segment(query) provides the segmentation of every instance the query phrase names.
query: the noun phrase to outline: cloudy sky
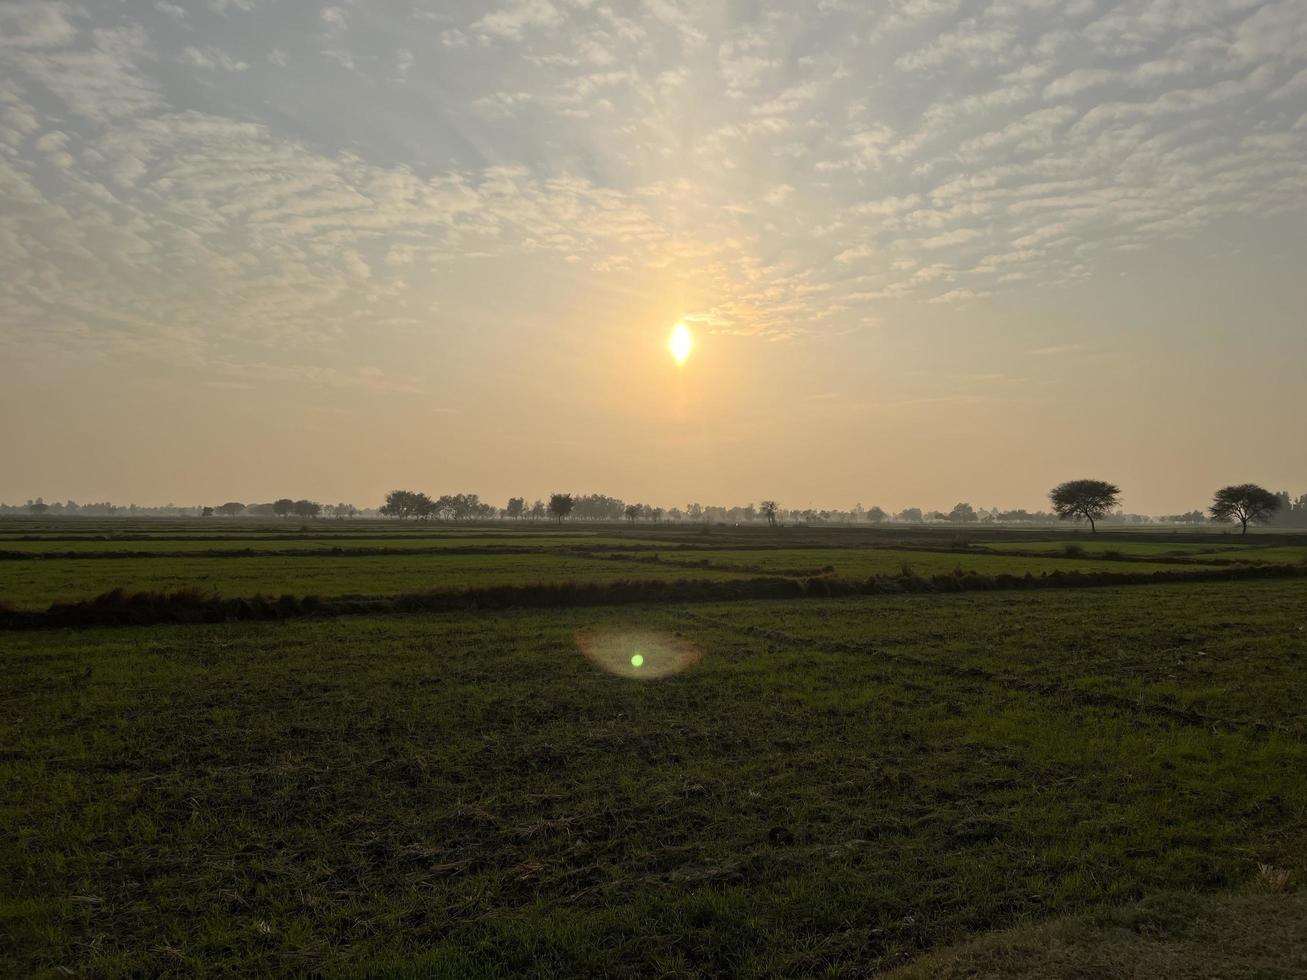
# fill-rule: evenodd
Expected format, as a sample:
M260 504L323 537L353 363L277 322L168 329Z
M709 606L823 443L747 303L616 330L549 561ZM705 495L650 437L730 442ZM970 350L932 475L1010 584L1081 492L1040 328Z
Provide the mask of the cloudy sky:
M1051 482L1088 475L1120 482L1128 510L1165 513L1202 505L1220 483L1250 480L1307 492L1307 208L1307 5L1300 0L822 0L806 3L688 0L359 0L322 5L302 0L21 0L0 6L0 497L194 503L304 496L374 505L393 486L501 497L575 488L670 505L779 498L786 506L1039 506ZM666 336L678 320L693 327L698 347L682 369L666 355Z

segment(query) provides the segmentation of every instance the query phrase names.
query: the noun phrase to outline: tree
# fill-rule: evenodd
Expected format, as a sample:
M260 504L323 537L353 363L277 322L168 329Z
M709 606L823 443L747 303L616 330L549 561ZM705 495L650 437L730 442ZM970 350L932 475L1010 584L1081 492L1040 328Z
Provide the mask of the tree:
M948 521L955 523L969 523L978 521L978 517L973 508L969 503L957 503L948 516Z
M216 508L218 514L224 516L233 517L239 514L245 510L245 504L233 501L225 503Z
M433 499L423 492L413 492L409 498L409 513L420 520L426 520L440 516L440 502Z
M641 517L643 508L638 504L630 504L625 507L624 512L625 517L629 522L633 523Z
M302 499L294 502L293 507L293 511L298 517L315 518L321 513L322 505L316 502Z
M911 508L906 508L897 515L897 519L901 522L908 523L923 523L924 517L921 509L913 507Z
M560 524L573 510L575 503L573 495L564 493L555 493L551 495L548 507L550 512Z
M773 500L763 500L759 505L760 512L764 516L771 527L776 527L777 523L778 503Z
M880 506L874 506L866 512L865 516L867 521L874 524L880 524L887 520L889 516Z
M1238 520L1242 526L1242 533L1246 535L1248 523L1267 523L1282 505L1282 500L1274 494L1255 484L1225 486L1216 492L1209 512L1215 521Z
M529 513L530 520L536 520L543 519L547 513L547 507L544 501L537 499L531 506Z
M1120 488L1105 481L1081 479L1061 483L1050 492L1049 497L1056 515L1063 520L1079 517L1087 519L1091 525L1091 533L1096 533L1095 522L1119 505Z
M280 498L273 503L273 512L278 516L285 517L291 514L294 510L295 502L289 498Z
M620 520L626 515L626 503L616 498L602 494L590 494L578 496L574 500L574 508L573 515L575 519L582 520L615 521Z
M408 491L394 490L387 494L385 500L377 512L383 516L401 518L406 517Z
M526 503L523 497L510 498L505 509L505 516L509 518L519 519L526 513Z
M201 511L201 517L212 517L214 513L214 508L210 506L204 506Z
M405 519L409 517L428 518L435 512L436 505L425 493L402 490L394 490L387 494L385 502L378 512L384 516Z
M341 502L336 504L330 508L332 515L338 519L351 518L358 513L358 509L354 505Z

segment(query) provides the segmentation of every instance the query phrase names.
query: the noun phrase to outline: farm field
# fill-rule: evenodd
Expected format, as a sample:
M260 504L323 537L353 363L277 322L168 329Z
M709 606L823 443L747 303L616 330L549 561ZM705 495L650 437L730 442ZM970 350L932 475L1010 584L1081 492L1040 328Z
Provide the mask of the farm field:
M1016 534L953 552L955 533L796 529L578 529L527 551L530 534L423 527L429 538L511 550L417 554L416 527L369 529L376 555L296 554L269 539L266 555L208 556L155 555L0 560L0 602L30 608L118 588L332 596L548 582L628 582L636 600L622 605L315 616L206 624L14 629L0 634L0 974L121 976L194 973L452 976L865 976L903 968L905 976L1002 976L1051 941L1088 951L1076 962L1218 962L1238 946L1214 937L1241 934L1280 969L1307 946L1307 907L1295 890L1307 870L1307 578L1288 566L1300 545L1285 535L1239 551L1284 553L1272 577L1166 583L1146 576L1202 570L1200 543L1159 535L1112 559L1033 552L1041 542ZM898 577L906 564L919 576L1128 572L1137 584L827 598L638 602L641 581ZM317 529L299 546L333 548L340 536ZM61 525L43 528L56 552Z
M762 576L802 577L828 575L855 580L910 571L919 575L951 574L957 571L984 574L1040 575L1060 571L1154 572L1174 569L1174 565L1137 561L1112 561L1090 557L1034 556L879 548L842 548L702 549L671 543L665 551L651 550L649 543L600 539L603 553L586 553L573 539L550 546L466 554L467 545L448 554L415 552L409 542L379 543L367 554L332 554L329 540L285 550L272 544L247 554L243 549L205 548L206 554L187 556L186 551L116 557L112 553L0 561L0 600L18 608L41 608L53 602L92 598L118 588L130 593L192 590L232 597L257 595L382 596L439 589L558 582L608 582L627 580L723 579Z
M1272 543L1258 545L1236 540L1232 542L1217 542L1205 543L1116 541L1100 543L1079 541L984 542L983 548L999 552L1035 552L1052 555L1065 555L1068 548L1081 553L1087 557L1115 556L1136 557L1173 557L1200 561L1208 557L1226 561L1302 562L1307 559L1307 546L1285 546Z
M996 551L1038 552L1051 555L1064 554L1068 548L1079 549L1086 555L1098 556L1113 553L1138 557L1212 555L1224 557L1226 553L1239 550L1249 550L1246 544L1216 541L1201 543L1134 541L1114 541L1101 543L1079 540L1050 540L1017 542L1001 541L985 542L984 547Z
M342 557L312 554L294 557L63 559L0 562L0 598L18 608L44 607L55 601L89 598L112 590L166 592L193 589L229 596L278 595L285 594L333 597L346 595L385 596L428 590L549 582L607 582L635 577L644 580L691 578L678 566L640 565L637 572L631 565L565 554L455 555L404 555L401 549L397 554ZM747 577L742 573L706 569L695 571L693 578L716 579Z
M0 555L16 553L54 554L67 552L101 554L150 552L164 554L179 552L201 553L218 551L230 553L298 551L368 550L421 551L443 549L466 550L511 550L567 548L626 548L659 545L660 541L613 535L548 535L523 533L507 539L504 535L453 534L441 535L410 534L385 537L306 533L298 537L272 536L255 537L244 535L187 537L174 536L133 539L96 539L42 538L38 540L17 540L0 538Z
M170 971L488 974L864 975L983 934L1165 895L1240 893L1296 915L1278 875L1307 871L1306 582L1297 580L892 598L415 616L23 633L5 637L0 817L7 830L0 874L21 886L0 907L15 974L70 968L103 976ZM655 659L658 633L696 647L703 659L684 673L647 683L599 670L578 652L577 635L635 635Z
M794 549L708 551L682 550L668 556L668 561L691 563L701 561L724 567L747 566L782 575L785 571L819 573L823 570L843 578L863 578L874 575L897 574L906 566L919 575L947 574L959 570L984 574L1038 575L1060 571L1085 570L1114 571L1161 571L1175 568L1172 564L1098 559L1089 554L1076 559L1058 555L1038 556L995 554L882 548Z
M1220 557L1229 560L1286 563L1307 563L1307 545L1286 547L1277 546L1254 548L1244 548L1221 552Z

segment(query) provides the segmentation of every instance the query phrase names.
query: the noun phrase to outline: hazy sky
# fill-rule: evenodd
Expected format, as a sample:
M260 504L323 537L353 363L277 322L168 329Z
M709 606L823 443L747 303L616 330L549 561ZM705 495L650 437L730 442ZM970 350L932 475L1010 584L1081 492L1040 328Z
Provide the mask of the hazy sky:
M0 2L0 497L198 503L304 496L373 505L393 486L503 498L572 488L668 505L778 499L786 506L1041 506L1052 482L1089 475L1119 482L1128 510L1158 513L1203 506L1215 485L1250 480L1307 492L1307 4L1301 0L818 0L808 3L563 0L469 2L257 0ZM698 342L683 368L667 355L667 335L683 319Z

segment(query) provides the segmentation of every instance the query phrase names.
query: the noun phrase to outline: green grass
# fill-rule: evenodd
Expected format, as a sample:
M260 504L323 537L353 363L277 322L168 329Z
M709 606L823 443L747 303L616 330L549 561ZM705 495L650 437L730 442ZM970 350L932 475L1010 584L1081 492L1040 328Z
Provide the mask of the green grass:
M193 589L234 597L258 595L387 596L423 590L547 582L602 582L632 579L739 578L748 575L707 569L690 571L670 565L623 563L563 554L465 555L394 555L351 557L316 556L292 557L69 559L0 562L0 599L17 608L42 608L54 601L93 597L118 587L130 592Z
M1281 563L1302 563L1307 562L1307 546L1299 547L1260 547L1243 548L1221 553L1220 557L1231 560L1248 561L1257 561Z
M1302 740L1307 582L1272 581L1064 591L395 617L6 634L0 668L0 974L321 973L352 975L862 976L986 933L1170 893L1231 891L1259 881L1260 866L1307 872L1307 747ZM577 633L677 632L704 655L690 671L654 683L609 675L578 653ZM1176 714L1178 704L1223 716L1222 723Z
M1223 558L1227 557L1226 552L1240 549L1244 546L1236 542L1213 541L1204 543L1157 541L1121 541L1056 540L1052 541L1010 541L978 542L985 547L999 551L1035 552L1052 555L1062 554L1067 547L1081 548L1085 555L1095 556L1113 552L1133 557L1168 556L1180 556L1185 557L1208 554Z
M146 539L92 539L46 538L38 540L0 540L0 552L52 553L63 552L163 552L252 551L261 552L374 548L392 550L455 548L527 548L628 547L642 545L658 545L659 541L612 535L546 534L489 535L464 532L460 534L414 534L410 536L312 535L296 538L242 535L189 537L154 537Z
M48 560L0 561L0 600L18 608L42 608L54 601L93 597L118 587L130 592L193 589L235 597L262 594L385 596L414 591L542 582L748 577L753 575L818 574L829 568L839 577L854 579L897 574L906 566L918 575L949 574L957 569L985 574L1039 574L1071 570L1145 572L1173 570L1178 566L1143 562L867 549L671 550L601 558L541 550L541 554L415 554L400 546L383 555L336 556L329 553L292 556L187 557L179 556L108 558L61 557Z
M856 579L876 575L897 574L904 565L921 575L947 574L957 569L984 574L1042 574L1062 570L1140 572L1174 570L1178 565L1135 561L1113 561L1083 556L1078 558L1041 556L974 554L966 552L918 551L882 548L831 548L827 549L795 549L710 551L682 550L667 554L666 559L681 562L708 561L717 565L754 567L779 573L789 570L815 570L829 566L838 577Z
M1167 556L1180 557L1200 562L1206 557L1229 561L1257 561L1281 563L1299 563L1307 561L1307 545L1299 546L1270 544L1258 545L1236 537L1230 541L1202 543L1110 541L1098 542L1076 541L981 542L985 547L997 551L1037 552L1050 555L1063 554L1068 547L1081 549L1085 557L1114 553L1132 557Z
M1246 893L1201 897L1185 893L1155 896L1133 906L1056 920L978 938L961 946L938 951L890 974L890 980L982 980L989 978L1040 980L1093 977L1102 980L1165 977L1169 980L1262 980L1270 978L1307 976L1307 896L1286 893L1279 884L1278 869L1268 869L1261 882Z

